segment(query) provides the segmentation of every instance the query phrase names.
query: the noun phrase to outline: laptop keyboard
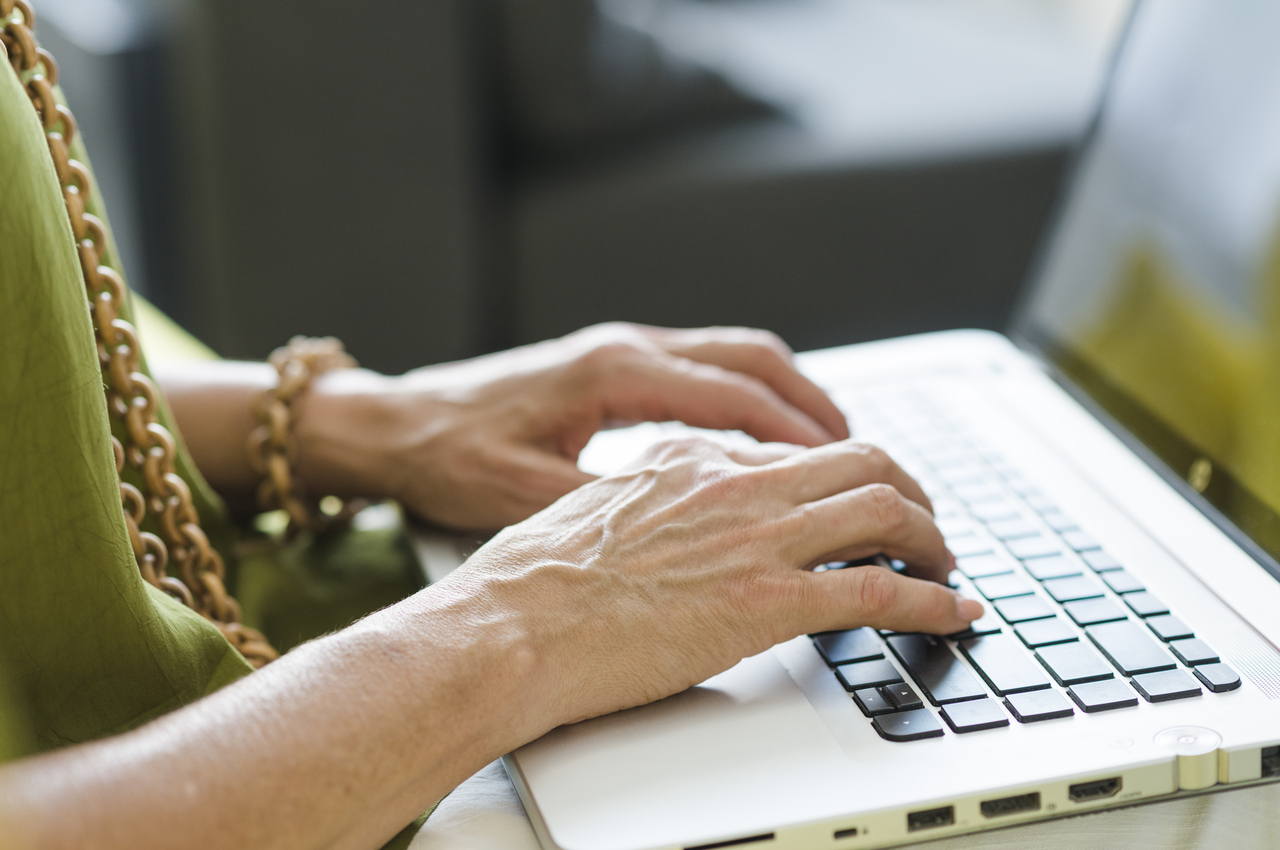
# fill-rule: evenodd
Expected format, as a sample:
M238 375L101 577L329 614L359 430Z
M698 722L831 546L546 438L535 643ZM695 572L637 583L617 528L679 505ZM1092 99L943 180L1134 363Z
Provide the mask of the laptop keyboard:
M942 637L861 629L813 634L812 643L879 735L891 741L911 741L1056 719L1136 707L1139 699L1156 703L1231 691L1241 686L1240 677L1174 612L1028 479L982 440L951 421L919 388L861 392L852 405L861 436L886 448L926 489L935 502L936 521L958 563L951 585L986 604L986 613L963 633ZM861 567L864 561L825 565L819 570Z

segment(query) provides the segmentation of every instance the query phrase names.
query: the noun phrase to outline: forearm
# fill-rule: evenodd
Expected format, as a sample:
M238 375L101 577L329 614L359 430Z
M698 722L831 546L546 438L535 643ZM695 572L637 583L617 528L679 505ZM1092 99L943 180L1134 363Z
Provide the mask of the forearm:
M208 848L377 847L485 763L543 731L550 713L537 711L537 673L516 627L481 612L477 603L443 589L418 595L339 634L308 644L241 682L131 733L16 763L0 769L0 831L7 847L156 847L193 844Z
M380 411L390 397L387 386L395 380L360 368L322 374L294 403L290 426L298 450L292 468L303 488L313 496L331 495L382 498L392 495L385 483L395 477L389 470L381 440L371 436L383 417ZM278 384L277 370L265 363L221 361L206 363L187 363L155 370L157 380L168 399L194 461L209 483L234 506L252 507L255 488L262 477L250 464L247 448L248 435L261 424L255 411L262 393Z
M246 446L248 436L259 423L254 412L256 401L262 392L276 385L279 379L274 368L265 363L215 361L156 366L152 371L170 404L185 442L198 468L211 485L234 505L251 506L255 487L260 477L250 466Z

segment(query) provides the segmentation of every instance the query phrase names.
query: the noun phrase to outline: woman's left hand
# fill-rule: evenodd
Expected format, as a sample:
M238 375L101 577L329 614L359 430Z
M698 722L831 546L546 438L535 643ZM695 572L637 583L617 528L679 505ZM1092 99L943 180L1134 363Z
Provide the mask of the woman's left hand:
M577 469L578 454L598 429L623 422L678 420L698 427L741 430L762 441L813 447L848 437L846 420L823 391L793 368L790 350L772 333L738 328L674 330L616 323L591 327L563 338L457 363L427 367L393 378L357 369L327 373L296 403L294 425L298 451L296 470L311 493L396 498L415 515L457 529L495 529L527 518L594 477Z

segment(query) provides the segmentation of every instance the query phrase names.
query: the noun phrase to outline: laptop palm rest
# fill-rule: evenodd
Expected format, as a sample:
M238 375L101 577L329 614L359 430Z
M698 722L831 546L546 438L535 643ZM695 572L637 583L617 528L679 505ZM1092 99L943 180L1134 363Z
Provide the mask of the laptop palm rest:
M520 785L539 789L533 801L556 846L568 850L580 847L609 850L673 845L691 846L727 836L771 832L783 820L793 822L829 816L835 795L848 779L849 763L845 753L772 651L751 658L696 687L653 704L558 729L515 752L507 763ZM660 818L645 817L646 812L662 812Z

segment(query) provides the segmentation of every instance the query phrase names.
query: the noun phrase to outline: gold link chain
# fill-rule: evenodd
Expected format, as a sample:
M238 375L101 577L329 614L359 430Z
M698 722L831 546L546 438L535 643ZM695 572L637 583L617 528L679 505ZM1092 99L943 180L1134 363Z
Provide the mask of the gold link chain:
M121 504L132 550L143 579L210 619L254 667L260 667L278 656L262 634L239 624L240 608L224 587L225 564L201 528L189 487L173 470L177 450L173 436L158 422L159 389L139 368L139 346L135 328L118 316L127 294L122 277L101 260L108 246L104 222L85 211L92 185L86 168L69 155L78 129L71 112L56 100L54 89L58 81L58 66L51 54L38 47L34 37L35 17L27 0L0 0L0 47L23 84L43 127L74 235L92 317L100 366L104 372L108 410L125 425L126 442L112 438L118 477L127 463L141 471L145 493L120 480ZM157 519L160 536L139 530L147 512ZM177 577L167 573L176 567Z

